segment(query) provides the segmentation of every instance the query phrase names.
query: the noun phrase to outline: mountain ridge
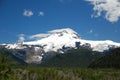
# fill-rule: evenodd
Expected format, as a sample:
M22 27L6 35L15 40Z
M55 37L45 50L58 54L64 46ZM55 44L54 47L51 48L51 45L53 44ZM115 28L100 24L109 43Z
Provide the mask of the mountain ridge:
M120 43L114 42L110 40L97 41L89 40L81 39L78 33L73 30L69 28L64 28L66 29L58 29L47 32L49 33L43 34L39 34L31 36L30 38L37 38L37 40L28 42L22 42L18 45L19 44L7 44L6 48L11 49L18 48L16 49L26 48L24 47L19 47L20 44L29 45L39 45L43 47L44 47L45 52L54 51L56 52L64 46L67 47L75 48L77 43L75 42L80 42L78 43L80 47L81 46L88 44L86 45L90 47L94 50L92 51L97 51L102 52L106 50L109 50L109 48L115 48L120 47Z
M50 31L46 34L39 34L30 36L31 39L37 39L29 42L27 42L21 41L24 40L24 38L20 38L23 39L19 42L14 44L2 44L1 46L12 51L13 52L15 56L19 56L17 57L22 59L27 63L36 63L40 64L44 56L48 56L49 57L48 55L52 56L53 54L51 53L62 53L62 54L72 49L85 49L83 48L94 51L101 52L110 51L108 50L120 47L120 43L117 43L110 40L98 41L96 41L81 39L78 33L73 30L69 28L64 28L66 29L59 29Z
M114 49L109 52L104 56L95 61L92 62L89 66L89 68L120 68L120 61L119 63L120 59L120 48L115 48L117 49Z

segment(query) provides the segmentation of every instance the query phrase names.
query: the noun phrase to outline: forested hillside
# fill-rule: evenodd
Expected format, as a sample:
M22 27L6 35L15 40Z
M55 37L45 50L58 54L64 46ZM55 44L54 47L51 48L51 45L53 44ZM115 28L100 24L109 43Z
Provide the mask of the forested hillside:
M118 49L114 49L109 52L103 57L102 57L99 59L90 64L90 66L88 67L95 68L120 68L120 48L116 48Z
M94 61L98 59L104 55L98 52L95 52L88 49L74 49L72 50L71 50L63 54L58 54L55 56L49 59L41 64L42 66L57 67L82 67L83 68L88 67L89 64Z

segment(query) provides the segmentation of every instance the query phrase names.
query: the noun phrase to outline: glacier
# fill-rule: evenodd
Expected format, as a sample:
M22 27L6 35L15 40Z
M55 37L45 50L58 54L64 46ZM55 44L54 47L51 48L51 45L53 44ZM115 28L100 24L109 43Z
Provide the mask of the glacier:
M89 44L93 51L104 52L102 51L109 50L111 48L115 48L120 47L120 43L114 42L110 40L103 40L99 41L101 40L96 41L90 40L81 39L78 33L73 30L69 28L66 28L62 29L58 29L50 31L48 32L50 33L46 33L45 37L42 37L42 39L40 34L39 36L38 34L37 38L38 37L40 36L40 39L38 40L37 40L26 42L21 43L24 45L38 45L43 46L44 51L47 52L52 51L56 52L64 46L67 47L75 48L76 47L75 43L78 42L80 42L80 46L87 44L85 43ZM15 43L17 44L8 44L7 43L6 48L11 49L23 49L27 47L24 46L20 46L20 42L19 44ZM32 37L34 37L33 35Z

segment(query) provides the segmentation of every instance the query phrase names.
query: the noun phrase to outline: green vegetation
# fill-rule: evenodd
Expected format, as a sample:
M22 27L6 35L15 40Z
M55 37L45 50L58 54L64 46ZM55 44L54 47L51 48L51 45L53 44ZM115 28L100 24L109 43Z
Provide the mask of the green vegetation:
M71 50L63 54L58 54L55 56L51 58L44 62L43 61L41 65L47 67L45 66L50 67L78 67L87 68L91 62L92 62L98 59L104 55L98 52L95 52L91 50L87 49L74 49L72 50Z
M6 52L3 50L0 55L0 79L3 80L8 80L6 79L12 80L12 75L11 77L12 71L11 66L13 66L11 65L15 63L9 61L10 59L9 60L10 56L8 56L2 55Z
M8 63L14 62L18 65L25 65L26 63L25 62L14 55L12 53L10 50L3 48L1 49L0 50L0 55L5 57L8 58Z
M104 56L97 60L91 63L89 67L94 68L120 68L120 48L117 48L112 50Z
M97 52L92 53L92 56L89 50L88 51L84 50L78 51L80 50L74 50L67 53L69 54L65 54L66 56L61 55L63 54L57 55L61 59L67 56L72 60L71 61L68 65L72 63L74 63L74 66L60 66L62 67L54 66L45 66L47 67L36 65L30 65L28 64L24 65L12 55L9 54L8 51L7 51L3 49L3 50L0 51L0 80L120 80L120 69L116 68L118 69L109 68L105 69L91 68L81 68L79 65L81 64L76 63L72 58L76 59L80 61L81 60L77 59L77 54L79 59L80 56L80 58L83 57L82 60L86 57L89 60L83 61L85 62L92 59L97 60L94 57L98 56L99 58L98 53L96 56L95 53ZM111 54L106 54L108 55L114 54L119 52L120 50L120 49L116 49L115 51L113 50ZM116 54L117 55L113 57L119 56L120 55ZM79 51L82 54L78 54ZM68 59L65 59L65 63L67 60ZM71 54L74 53L75 55ZM52 60L54 58L53 56ZM120 62L118 61L117 61L118 63ZM87 54L90 53L89 55ZM18 62L13 62L16 61ZM89 64L85 65L86 66ZM90 55L91 57L89 57ZM118 58L117 60L119 60ZM85 52L87 53L84 53ZM108 59L109 61L109 58ZM18 64L19 63L21 64Z
M55 68L51 67L53 68L48 67L50 68L44 67L45 68L41 67L27 67L23 69L20 68L12 69L13 72L8 74L10 75L7 77L2 75L3 78L2 79L0 75L0 79L3 80L119 80L120 78L120 70L114 69L90 69L74 68L60 68L56 67L58 68L53 67Z

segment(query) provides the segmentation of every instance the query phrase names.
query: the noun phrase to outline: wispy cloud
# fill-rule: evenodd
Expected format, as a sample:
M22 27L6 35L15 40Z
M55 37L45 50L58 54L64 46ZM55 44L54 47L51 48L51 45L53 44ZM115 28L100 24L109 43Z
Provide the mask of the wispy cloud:
M36 40L49 36L51 34L36 34L31 36L30 35L29 39L35 39Z
M40 16L44 16L44 12L42 11L40 11L38 15Z
M69 28L64 28L66 29L58 29L49 31L45 34L37 34L29 36L29 39L33 39L37 40L43 38L44 38L52 34L61 32L62 31L66 32L66 31L70 33L71 35L73 32L77 34L76 32Z
M110 22L117 22L119 20L120 14L120 0L84 0L89 2L93 5L94 5L93 9L94 11L94 15L93 13L92 17L98 17L102 16L103 13L105 18L105 19L109 21Z
M19 39L18 42L24 42L25 38L24 39L25 35L24 34L20 34L18 35Z
M93 29L89 30L88 34L89 33L93 33Z
M27 17L30 17L34 15L33 11L31 10L24 10L23 15Z
M119 31L117 30L113 31L116 33Z
M93 36L98 37L99 35L93 30L95 29L90 29L87 33Z
M62 3L67 3L73 1L71 0L58 0Z
M95 38L96 37L100 36L98 34L94 34Z

